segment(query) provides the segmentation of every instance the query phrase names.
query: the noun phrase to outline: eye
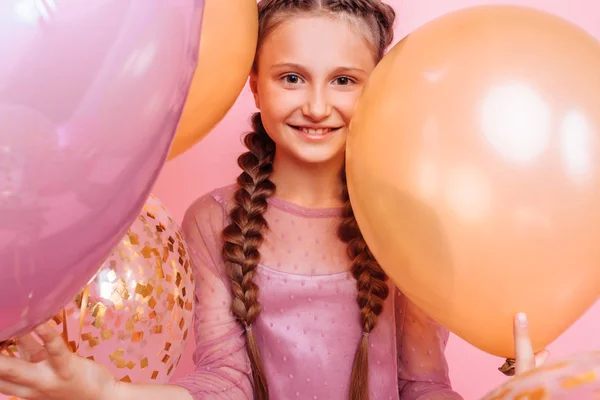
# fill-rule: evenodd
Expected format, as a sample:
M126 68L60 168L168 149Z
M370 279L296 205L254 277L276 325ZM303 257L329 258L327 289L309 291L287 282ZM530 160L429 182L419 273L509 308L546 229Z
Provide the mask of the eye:
M294 85L298 84L302 82L302 78L298 75L294 74L289 74L282 77L285 83L289 84Z
M345 86L349 85L356 82L351 78L346 76L340 76L335 79L334 82L336 85Z

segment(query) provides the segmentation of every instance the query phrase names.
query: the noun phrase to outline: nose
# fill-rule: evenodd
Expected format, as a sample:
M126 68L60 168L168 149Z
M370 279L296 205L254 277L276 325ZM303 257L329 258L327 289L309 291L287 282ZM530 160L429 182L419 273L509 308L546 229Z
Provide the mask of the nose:
M307 99L302 109L304 116L314 121L320 121L326 119L330 115L332 111L332 107L328 100L325 88L319 87L313 87L309 94Z

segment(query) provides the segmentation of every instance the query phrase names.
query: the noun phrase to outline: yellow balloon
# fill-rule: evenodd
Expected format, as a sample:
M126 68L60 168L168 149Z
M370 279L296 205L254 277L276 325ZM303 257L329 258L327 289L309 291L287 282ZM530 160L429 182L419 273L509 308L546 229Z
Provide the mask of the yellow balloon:
M203 21L202 34L199 50L199 61L183 112L168 159L172 159L185 152L208 134L223 118L235 102L245 84L251 69L256 49L258 30L258 17L256 0L206 0Z

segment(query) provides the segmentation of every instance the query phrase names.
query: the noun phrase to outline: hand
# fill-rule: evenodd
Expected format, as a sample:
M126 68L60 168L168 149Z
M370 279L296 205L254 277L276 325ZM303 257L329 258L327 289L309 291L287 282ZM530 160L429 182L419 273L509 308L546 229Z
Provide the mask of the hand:
M526 315L522 313L515 315L514 324L515 359L515 374L518 375L542 365L545 363L550 353L546 349L534 354L530 337L528 323Z
M99 364L71 353L62 338L54 329L47 325L36 328L35 333L40 337L42 344L31 334L19 339L18 344L19 358L13 358L0 354L0 393L30 400L110 400L113 396L116 389L116 381L108 369Z

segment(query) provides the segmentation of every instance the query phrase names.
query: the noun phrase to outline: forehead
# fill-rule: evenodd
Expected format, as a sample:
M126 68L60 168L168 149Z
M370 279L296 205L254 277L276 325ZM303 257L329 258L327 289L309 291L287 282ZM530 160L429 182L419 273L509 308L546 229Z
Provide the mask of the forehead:
M372 68L374 64L374 51L363 29L354 21L326 16L294 16L281 23L262 43L259 55L259 66L265 66L285 62L297 63L309 68L337 68L342 65L348 67Z

